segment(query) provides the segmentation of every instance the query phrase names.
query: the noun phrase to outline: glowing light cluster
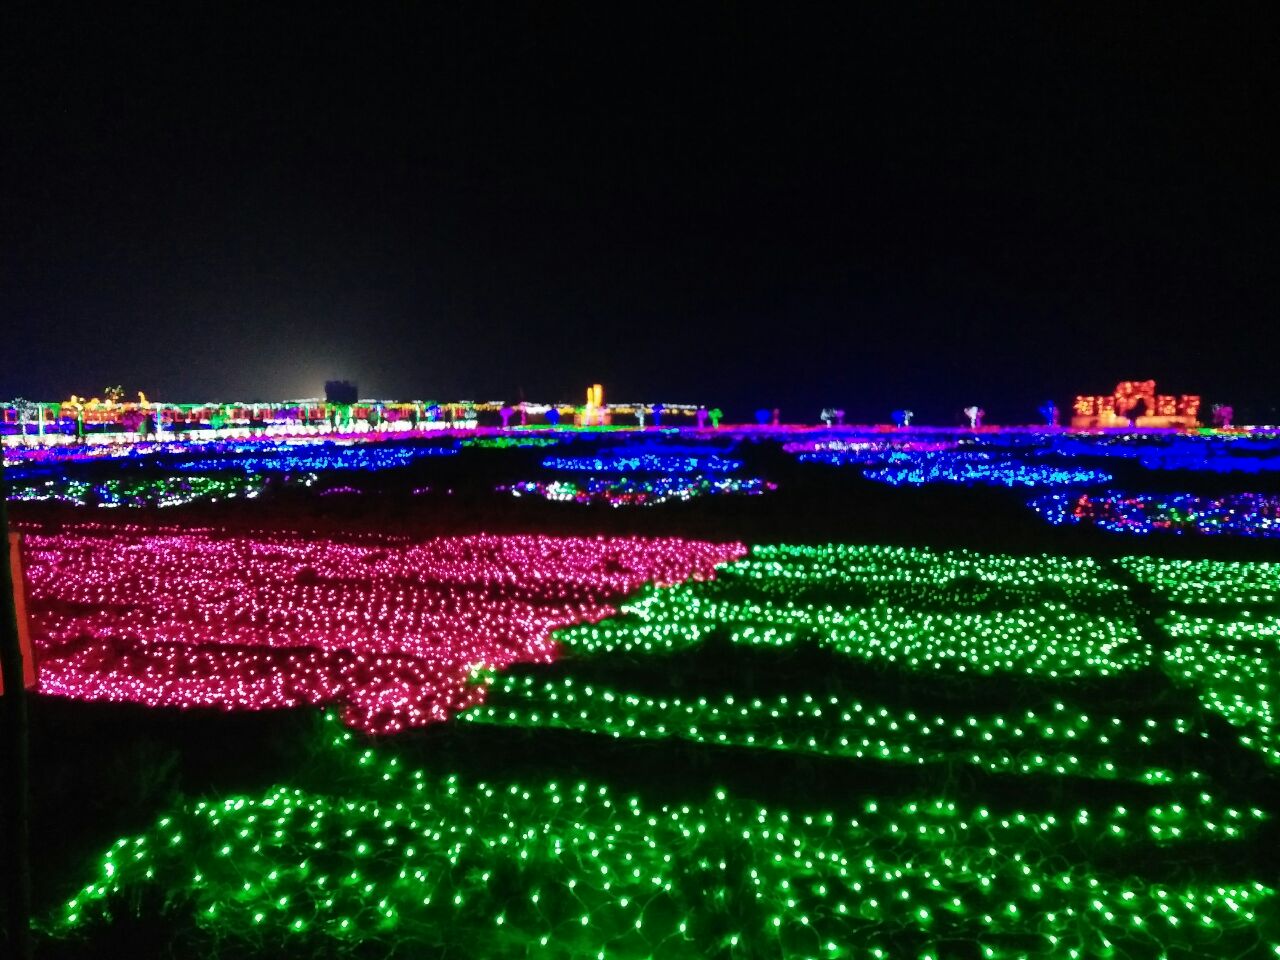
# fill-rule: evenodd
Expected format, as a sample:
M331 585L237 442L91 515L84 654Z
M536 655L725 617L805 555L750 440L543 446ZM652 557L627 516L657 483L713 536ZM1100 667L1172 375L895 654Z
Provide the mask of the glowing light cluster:
M1261 754L1270 764L1280 763L1280 728L1277 723L1277 696L1280 692L1280 626L1275 609L1280 600L1280 563L1201 560L1171 560L1133 556L1120 561L1130 573L1176 607L1159 618L1172 643L1163 656L1164 670L1179 684L1193 688L1205 709L1220 715L1241 730L1240 744Z
M865 477L895 486L916 486L939 482L965 484L981 484L1028 488L1104 482L1111 479L1111 475L1103 471L1071 464L1061 457L1053 461L1032 459L1030 455L1048 452L1033 449L1030 438L989 439L979 446L969 444L962 448L955 442L826 440L787 444L783 448L796 454L801 462L841 466L861 466Z
M461 721L490 725L571 730L613 737L655 740L676 739L706 744L908 764L972 764L994 773L1121 779L1150 784L1199 783L1207 780L1203 771L1151 766L1152 752L1173 756L1209 736L1198 719L1094 715L1059 701L1044 710L943 716L939 713L889 707L854 698L797 693L761 697L732 693L698 697L656 696L570 674L544 681L530 676L497 677L485 704L458 715ZM1235 836L1234 815L1229 814L1207 830ZM1149 826L1157 839L1166 826L1154 821Z
M1143 467L1153 470L1185 470L1223 474L1260 474L1280 471L1280 444L1273 438L1242 437L1233 439L1216 438L1184 438L1168 444L1154 445L1139 452L1139 461Z
M840 462L855 462L858 455L869 457L895 452L951 451L960 447L957 439L940 440L890 439L853 436L830 438L810 439L787 442L781 446L785 452L795 454L818 454L827 453L848 455L848 460Z
M606 503L613 507L632 506L650 506L672 501L685 502L707 496L726 495L757 495L776 490L776 484L757 478L711 478L694 476L590 478L583 482L565 481L527 481L497 488L499 492L508 492L517 497L536 497L559 502L572 502L580 504Z
M1140 381L1123 381L1118 383L1111 395L1076 396L1072 424L1078 427L1101 426L1117 426L1139 420L1154 426L1195 426L1202 399L1196 395L1157 395L1155 380Z
M63 936L111 922L150 891L164 891L210 939L297 952L324 942L375 949L412 942L420 950L496 957L541 955L575 958L650 956L937 957L961 943L969 955L986 957L1132 955L1242 956L1258 944L1260 926L1275 910L1275 888L1250 877L1240 858L1226 861L1216 880L1158 882L1130 871L1128 858L1203 840L1210 827L1254 820L1254 811L1228 811L1207 793L1190 803L1131 808L1098 802L1060 811L997 809L938 796L794 809L758 803L716 788L684 803L659 803L588 780L485 781L429 774L382 752L349 750L352 770L323 793L294 787L189 804L159 819L148 832L119 840L104 854L99 875L50 919L50 931ZM1112 865L1091 868L1081 852Z
M488 436L465 439L461 443L462 448L490 449L541 448L554 446L559 443L559 438L540 436Z
M213 477L199 475L158 478L140 478L112 479L96 482L66 478L21 481L13 485L9 494L9 500L24 502L53 502L77 506L122 507L168 507L203 501L211 502L238 497L252 499L263 493L268 483L266 476L251 474L233 474ZM314 476L302 478L304 482L314 481Z
M1167 618L1164 625L1177 644L1165 654L1165 668L1176 681L1195 688L1202 704L1242 730L1239 740L1245 747L1258 751L1273 765L1280 764L1280 717L1277 700L1280 695L1280 621L1273 616L1257 617L1248 611L1242 611L1236 619L1216 617L1194 617L1179 612Z
M1224 474L1263 474L1280 470L1280 439L1273 433L1213 433L1203 431L1199 433L1125 433L1097 435L1071 434L1024 438L983 436L974 441L984 447L993 445L1021 447L1028 453L1059 456L1066 458L1082 457L1130 460L1149 470L1180 470Z
M438 720L476 701L483 689L468 682L473 669L552 659L551 629L610 615L610 600L652 579L663 584L711 574L715 565L741 555L740 545L636 538L462 537L415 543L388 537L360 545L315 538L254 538L201 534L154 534L127 530L104 535L92 530L26 536L29 608L41 658L40 692L83 699L124 701L152 705L258 709L338 702L349 724L384 732Z
M268 451L256 450L250 454L231 454L206 456L177 460L173 465L174 469L190 472L202 472L237 469L255 472L320 472L332 470L355 470L374 471L404 466L420 458L455 455L458 451L452 446L396 445L389 444L340 446L326 444L306 446L280 445Z
M354 495L362 495L363 491L360 488L349 485L343 484L328 487L318 492L318 496L322 497Z
M1204 559L1196 560L1166 559L1150 557L1124 557L1119 560L1121 566L1165 600L1178 605L1213 606L1269 606L1280 603L1280 562L1245 562Z
M931 548L851 544L802 545L792 544L753 545L750 555L733 566L733 574L752 581L754 590L787 595L800 588L860 585L887 599L939 600L964 606L1004 596L1036 600L1063 597L1077 599L1087 598L1093 607L1103 602L1127 604L1127 589L1113 579L1092 559L1046 555L1018 556L963 550L936 550Z
M293 451L302 456L323 456L330 453L354 449L380 449L400 451L425 450L423 454L390 453L388 461L393 463L414 456L448 455L457 451L452 443L425 444L422 438L410 438L384 433L363 433L289 436L272 434L252 435L246 429L241 436L213 437L178 435L162 441L120 437L117 442L97 442L100 438L89 438L95 442L47 447L4 447L4 458L11 479L59 472L68 464L99 463L126 463L134 465L155 465L173 470L175 462L194 459L214 461L226 467L238 467L243 457L257 457L276 463ZM359 459L348 454L336 454L339 460Z
M1091 561L1068 561L1058 568L1052 561L867 546L820 548L755 547L752 557L725 568L716 580L675 590L652 590L625 605L626 619L564 632L560 638L567 646L600 652L628 651L665 652L690 648L716 630L735 644L776 647L819 646L849 657L925 671L1034 674L1052 677L1107 676L1146 666L1152 657L1149 645L1142 641L1120 591ZM1102 597L1111 597L1112 612L1093 612ZM1089 610L1077 609L1075 597L1090 595ZM956 609L983 603L986 609ZM931 602L943 609L920 609Z
M985 451L964 451L955 453L894 454L887 465L869 467L863 471L867 478L895 486L916 486L939 482L965 484L978 484L1031 488L1108 482L1113 477L1101 470L1067 464L1055 464L1004 459Z
M542 460L542 466L549 470L597 474L604 473L623 474L636 472L657 474L724 473L736 471L742 467L742 461L714 454L652 453L603 452L594 456L562 457L550 457Z
M1029 506L1053 525L1072 524L1090 525L1115 533L1145 534L1163 532L1260 537L1280 536L1280 496L1251 493L1236 493L1219 496L1206 496L1188 493L1166 494L1160 493L1138 494L1108 491L1095 494L1080 492L1046 494L1031 501Z

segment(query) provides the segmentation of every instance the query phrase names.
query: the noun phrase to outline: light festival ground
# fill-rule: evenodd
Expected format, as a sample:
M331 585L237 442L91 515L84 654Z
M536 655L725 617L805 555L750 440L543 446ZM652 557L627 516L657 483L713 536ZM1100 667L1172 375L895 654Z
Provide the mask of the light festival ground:
M43 662L41 695L33 702L39 955L455 957L1280 957L1280 738L1274 706L1280 673L1280 573L1265 511L1233 510L1277 495L1265 441L1131 444L1073 439L917 449L878 438L736 439L707 436L555 436L554 443L465 445L450 455L342 453L228 468L231 450L119 467L100 462L30 478L66 495L14 498L12 518L25 535L29 600ZM1031 502L1054 493L1097 499L1119 490L1212 500L1215 530L1198 530L1181 505L1175 523L1045 523ZM568 484L621 496L512 497L511 486Z

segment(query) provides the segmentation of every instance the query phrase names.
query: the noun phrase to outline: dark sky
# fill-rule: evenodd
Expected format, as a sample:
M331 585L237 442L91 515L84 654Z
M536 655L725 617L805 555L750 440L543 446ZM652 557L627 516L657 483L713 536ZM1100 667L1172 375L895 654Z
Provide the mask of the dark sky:
M1033 4L660 4L200 3L59 5L10 1L1 24L0 253L1 395L59 398L116 383L170 400L315 396L330 376L357 379L363 396L576 399L588 382L604 382L608 398L719 403L738 418L765 404L810 421L825 404L880 421L903 404L939 423L976 401L997 421L1027 421L1044 398L1108 391L1119 378L1155 378L1163 390L1273 409L1280 306L1277 167L1278 35L1240 6Z

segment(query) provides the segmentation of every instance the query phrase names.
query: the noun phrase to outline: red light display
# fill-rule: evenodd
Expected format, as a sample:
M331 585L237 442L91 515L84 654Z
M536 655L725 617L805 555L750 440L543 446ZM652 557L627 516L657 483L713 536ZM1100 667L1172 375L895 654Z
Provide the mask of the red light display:
M1073 406L1073 427L1105 427L1126 425L1135 412L1145 426L1196 426L1201 397L1193 395L1157 395L1155 381L1121 381L1110 396L1077 396Z

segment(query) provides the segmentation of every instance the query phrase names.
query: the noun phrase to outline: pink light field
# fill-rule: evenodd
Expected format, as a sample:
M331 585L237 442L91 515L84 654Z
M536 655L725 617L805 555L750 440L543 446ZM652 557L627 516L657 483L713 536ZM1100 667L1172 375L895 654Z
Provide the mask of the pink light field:
M411 542L402 537L365 538L357 543L282 535L254 537L207 531L184 533L88 525L54 534L30 533L23 537L29 610L40 662L41 694L159 706L251 710L338 703L348 724L371 733L387 733L440 720L481 700L484 687L471 681L473 671L555 659L554 630L611 616L619 599L649 582L664 585L713 576L715 566L743 556L744 545L665 538L573 538L538 536L466 536Z

